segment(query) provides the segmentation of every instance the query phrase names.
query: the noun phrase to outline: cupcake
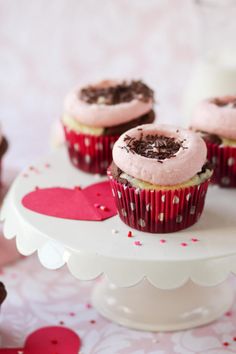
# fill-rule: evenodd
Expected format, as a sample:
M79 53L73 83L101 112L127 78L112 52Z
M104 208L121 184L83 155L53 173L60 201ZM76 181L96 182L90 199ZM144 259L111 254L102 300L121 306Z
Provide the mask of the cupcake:
M108 170L108 174L119 215L124 222L131 227L145 232L160 233L175 232L193 225L199 218L203 210L205 198L212 170L206 159L207 153L206 145L199 135L191 131L166 125L147 124L134 128L121 135L114 145L113 152L113 161Z
M236 187L236 96L225 96L227 97L214 98L205 100L199 103L194 112L191 122L191 129L199 132L206 143L208 151L208 159L212 164L214 168L214 173L211 181L223 187Z
M152 123L155 117L153 109L154 99L153 91L141 81L116 81L106 80L84 87L75 89L66 96L64 107L64 114L62 118L70 159L74 166L84 171L92 173L106 174L107 168L111 162L112 158L112 147L119 136L127 130L144 123Z
M7 295L7 293L4 285L1 281L0 283L0 306L1 306L5 299Z

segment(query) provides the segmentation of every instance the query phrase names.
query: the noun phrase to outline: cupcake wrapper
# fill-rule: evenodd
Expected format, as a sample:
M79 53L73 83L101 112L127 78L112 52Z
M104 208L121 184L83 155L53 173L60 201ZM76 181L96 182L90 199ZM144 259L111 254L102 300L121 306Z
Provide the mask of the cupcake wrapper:
M213 164L214 168L214 173L211 179L211 183L217 184L223 187L236 187L236 147L220 147L219 145L207 142L208 154L208 160Z
M131 227L138 230L153 233L168 233L175 232L190 226L197 222L202 213L209 182L208 180L197 186L193 186L174 190L167 190L159 191L141 190L137 188L127 187L114 179L108 170L108 174L119 215L122 221Z
M66 139L69 156L72 163L75 167L86 172L97 174L106 174L107 168L112 160L112 149L115 142L118 138L118 136L95 136L87 134L78 133L72 130L68 130L64 125L64 130Z

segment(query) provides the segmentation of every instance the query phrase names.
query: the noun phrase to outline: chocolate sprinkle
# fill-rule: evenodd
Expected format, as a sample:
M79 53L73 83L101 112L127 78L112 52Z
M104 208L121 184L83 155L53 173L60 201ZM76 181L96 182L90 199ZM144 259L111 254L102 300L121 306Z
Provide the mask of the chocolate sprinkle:
M233 108L236 108L236 97L224 97L220 98L214 98L211 102L220 107L224 107L229 105L230 106Z
M80 90L79 94L79 98L83 101L90 104L95 104L114 105L125 102L129 102L135 99L144 102L148 102L149 100L154 98L154 94L153 90L149 88L146 84L139 80L140 81L132 81L130 82L124 81L114 86L100 87L90 85Z
M149 134L145 136L141 132L139 139L133 138L126 134L124 140L127 145L120 147L128 152L135 154L135 153L147 158L156 159L159 163L163 163L164 159L175 157L180 148L187 149L183 145L184 141L179 141L174 138L156 134Z

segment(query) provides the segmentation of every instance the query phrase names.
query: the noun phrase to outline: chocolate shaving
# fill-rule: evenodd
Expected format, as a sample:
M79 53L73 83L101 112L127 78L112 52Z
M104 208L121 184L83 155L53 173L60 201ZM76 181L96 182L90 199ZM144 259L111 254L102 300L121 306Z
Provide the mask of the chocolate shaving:
M174 138L156 134L149 134L145 136L141 132L139 139L131 137L127 134L125 136L124 141L126 145L119 148L125 149L128 152L135 154L135 153L144 157L155 159L162 164L164 159L175 157L180 148L185 149L188 148L183 146L184 141L179 141Z
M128 82L124 81L119 84L111 86L102 87L92 86L88 86L80 90L79 95L79 99L87 103L91 104L95 104L114 105L125 102L129 102L135 99L144 102L148 102L149 100L154 98L154 94L153 90L149 88L146 84L139 80L140 81L134 81Z
M232 108L236 108L236 97L224 97L220 98L214 98L211 102L220 107L231 106Z

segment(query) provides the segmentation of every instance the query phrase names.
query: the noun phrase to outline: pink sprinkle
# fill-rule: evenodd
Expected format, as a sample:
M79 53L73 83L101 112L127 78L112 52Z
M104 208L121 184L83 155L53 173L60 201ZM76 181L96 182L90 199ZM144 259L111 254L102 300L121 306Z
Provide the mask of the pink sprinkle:
M74 189L77 190L81 190L81 187L79 186L75 186Z
M164 239L160 239L160 243L164 244L164 243L168 242Z
M198 242L200 240L196 238L192 238L191 241L194 242Z
M184 247L188 246L188 244L184 242L183 243L182 241L181 246Z
M87 302L86 307L88 309L92 308L92 306L89 302L88 304Z
M108 211L108 208L106 206L102 205L100 206L100 210L104 211Z
M222 346L229 346L229 344L230 343L226 342L221 343L224 345Z
M136 241L135 240L134 245L138 246L142 246L142 243L140 241Z
M92 324L95 324L97 322L94 320L90 320L91 325Z
M232 316L232 312L230 311L229 311L225 313L225 316L229 317Z
M52 166L48 163L46 163L45 166L46 168L50 168Z
M133 236L132 231L129 231L127 235L128 237L132 237Z
M69 315L69 316L74 317L75 315L75 313L74 312L70 312Z

